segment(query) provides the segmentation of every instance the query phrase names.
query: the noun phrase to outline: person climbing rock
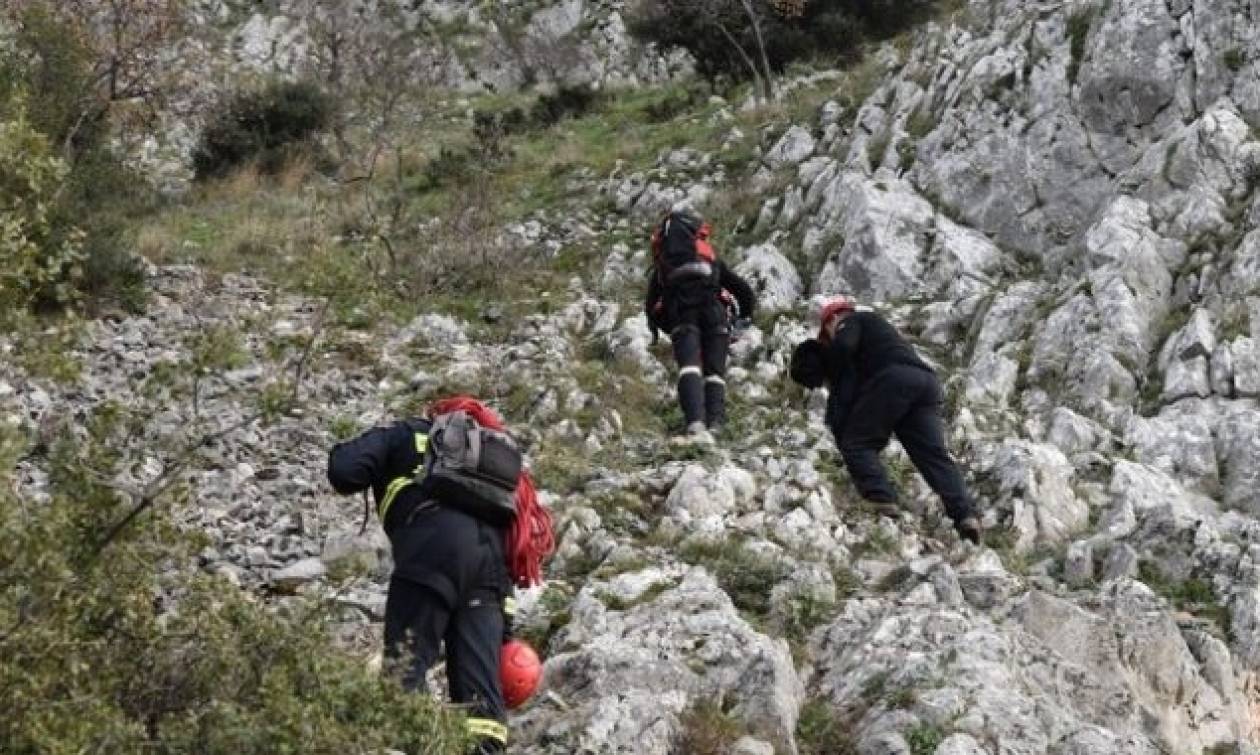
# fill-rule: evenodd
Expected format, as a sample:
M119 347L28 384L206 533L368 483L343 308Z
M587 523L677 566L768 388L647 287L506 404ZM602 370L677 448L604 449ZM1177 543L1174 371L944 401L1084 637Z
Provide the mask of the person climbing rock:
M553 548L550 515L538 504L532 479L522 467L522 456L495 413L473 398L455 397L435 402L425 418L413 418L368 431L331 449L327 475L336 492L347 495L371 489L382 525L391 542L394 564L385 607L385 666L408 690L421 690L444 641L450 699L467 709L466 725L480 755L505 751L507 735L504 695L500 679L500 647L510 635L511 585L527 586L541 582L541 563Z
M857 307L852 299L841 296L826 303L821 312L821 327L817 338L804 341L795 348L789 370L794 381L808 388L829 387L825 421L833 433L850 476L862 496L886 511L895 510L897 495L878 456L894 434L924 478L942 502L960 537L978 543L980 539L980 525L962 475L945 446L942 416L943 391L935 373L888 321L867 307Z
M751 318L757 305L753 288L719 259L710 241L711 226L691 211L677 210L666 214L651 236L653 255L645 307L654 343L660 330L669 333L679 372L677 388L679 404L685 419L686 433L693 438L710 439L709 431L720 429L726 422L726 365L733 323Z

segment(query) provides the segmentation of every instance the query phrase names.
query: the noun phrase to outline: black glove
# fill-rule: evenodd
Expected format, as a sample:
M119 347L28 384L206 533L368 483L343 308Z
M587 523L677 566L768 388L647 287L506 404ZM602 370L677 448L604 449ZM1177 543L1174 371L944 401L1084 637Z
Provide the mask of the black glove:
M790 375L793 380L804 387L813 389L821 387L826 381L825 351L823 345L815 339L809 339L798 344L792 355L790 363Z

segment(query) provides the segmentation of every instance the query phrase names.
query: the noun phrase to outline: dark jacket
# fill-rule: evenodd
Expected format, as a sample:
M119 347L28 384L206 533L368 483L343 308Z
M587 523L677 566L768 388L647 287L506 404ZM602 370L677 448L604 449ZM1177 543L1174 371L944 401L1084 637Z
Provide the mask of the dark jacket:
M645 300L645 313L651 330L669 332L674 328L677 307L706 306L723 306L720 297L724 291L730 294L738 308L739 318L752 318L757 304L755 291L745 280L733 271L721 260L717 260L712 278L667 286L661 282L654 267L649 272L648 290Z
M432 423L423 419L409 419L387 426L372 429L353 439L336 444L329 454L328 477L333 488L340 494L354 494L370 488L378 511L389 491L390 483L400 479L412 479L420 472L423 465L423 455L417 448L416 433L426 434ZM427 499L423 484L401 486L391 502L383 525L387 534L397 528L416 505Z
M872 311L858 311L849 315L841 322L826 349L827 370L833 384L840 379L854 379L857 393L873 377L892 365L907 365L931 372L931 368L918 356L914 349L887 320Z
M868 311L857 311L847 316L838 327L832 339L828 342L810 339L798 345L792 356L790 372L795 381L810 388L817 388L825 383L829 390L825 421L835 434L839 434L845 424L849 410L869 381L885 369L894 365L907 365L932 373L931 369L891 324L878 314Z

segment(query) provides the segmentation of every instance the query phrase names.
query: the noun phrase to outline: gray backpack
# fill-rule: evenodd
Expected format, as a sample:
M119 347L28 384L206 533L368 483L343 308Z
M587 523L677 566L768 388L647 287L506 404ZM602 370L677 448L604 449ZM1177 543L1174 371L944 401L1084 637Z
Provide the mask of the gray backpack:
M507 525L516 515L515 492L522 465L522 456L515 441L507 433L486 428L462 410L433 417L425 458L424 477L421 485L443 504L460 510L495 525Z

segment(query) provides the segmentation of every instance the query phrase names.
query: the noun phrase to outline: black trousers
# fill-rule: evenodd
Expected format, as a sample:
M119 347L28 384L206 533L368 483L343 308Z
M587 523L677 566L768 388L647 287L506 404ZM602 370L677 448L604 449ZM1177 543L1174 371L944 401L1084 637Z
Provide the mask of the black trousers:
M717 299L715 292L707 292L701 296L683 297L669 307L673 328L670 335L674 354L679 367L678 398L686 423L703 422L710 427L718 427L725 423L725 377L730 341L730 332L725 309Z
M504 563L502 531L458 511L433 505L412 518L409 523L390 533L397 564L387 596L385 624L385 653L387 669L398 676L406 689L423 690L427 672L437 660L445 642L446 670L450 700L466 707L469 732L476 738L478 754L502 753L506 745L506 711L499 679L500 652L505 633L503 606L508 584Z
M865 499L891 503L898 497L878 456L894 434L930 487L942 500L949 518L957 521L973 514L973 505L960 471L945 446L942 413L943 394L937 377L927 370L906 365L894 365L871 377L861 388L849 412L842 428L836 428L840 449L851 478Z

